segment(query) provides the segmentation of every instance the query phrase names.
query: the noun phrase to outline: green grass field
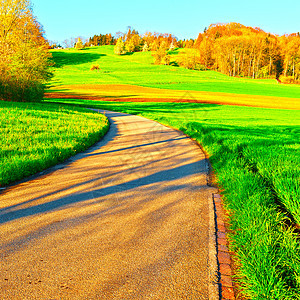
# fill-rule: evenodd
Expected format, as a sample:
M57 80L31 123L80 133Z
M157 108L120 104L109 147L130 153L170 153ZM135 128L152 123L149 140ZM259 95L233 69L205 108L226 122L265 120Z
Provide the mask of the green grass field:
M56 75L52 83L56 89L61 85L92 84L125 84L174 90L181 90L198 91L255 95L270 96L292 98L300 98L300 86L294 85L278 85L275 80L257 80L238 78L233 78L214 71L210 71L200 72L172 66L156 65L152 65L153 59L150 52L141 52L128 55L118 56L113 53L113 46L102 46L90 48L80 51L72 49L68 50L53 50L52 54L57 67L55 71ZM101 72L90 71L91 66L98 64L101 69Z
M16 103L0 101L0 186L4 186L28 176L36 173L65 160L71 156L88 148L102 137L107 131L109 126L107 118L101 114L98 114L84 109L51 104Z
M237 278L244 295L251 299L299 299L300 281L300 255L298 227L300 223L300 168L299 142L300 138L300 100L300 87L293 85L278 85L275 80L255 80L229 77L212 71L198 72L170 66L156 66L151 64L153 60L150 53L135 53L131 55L117 56L113 54L111 45L83 50L79 52L74 50L53 51L54 60L57 64L56 73L50 90L79 94L97 94L96 90L101 89L102 99L118 99L134 97L138 92L150 102L146 103L97 101L78 99L50 99L46 101L61 102L75 105L100 108L138 114L181 130L199 142L207 152L216 175L218 185L224 197L227 209L230 213L231 249L236 253ZM199 103L155 103L155 99L167 98L183 91L198 92L217 100L235 105L222 105ZM101 72L91 72L90 67L96 63L101 67ZM135 86L160 89L142 91ZM243 107L238 104L254 106L259 107ZM261 108L266 106L283 109Z

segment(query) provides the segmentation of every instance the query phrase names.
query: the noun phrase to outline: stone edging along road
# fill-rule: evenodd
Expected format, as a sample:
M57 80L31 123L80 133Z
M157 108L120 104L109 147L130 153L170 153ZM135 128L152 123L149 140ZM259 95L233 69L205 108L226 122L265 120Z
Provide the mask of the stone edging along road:
M106 111L111 124L110 130L102 140L87 151L76 155L66 164L54 167L47 174L11 187L0 194L0 291L1 299L193 299L219 299L216 252L215 220L212 196L215 190L207 185L207 164L204 154L197 144L180 132L141 117Z

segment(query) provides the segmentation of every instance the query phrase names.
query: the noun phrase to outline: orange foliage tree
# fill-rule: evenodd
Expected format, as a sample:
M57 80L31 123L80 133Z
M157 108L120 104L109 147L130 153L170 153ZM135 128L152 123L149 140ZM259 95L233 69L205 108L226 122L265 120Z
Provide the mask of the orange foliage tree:
M49 60L50 56L47 43L44 38L42 28L33 15L29 0L2 0L0 8L0 99L11 101L38 101L42 99L44 90L44 84L46 80L50 78L49 68L50 64Z
M154 57L154 64L163 64L167 65L170 63L170 59L168 53L168 45L167 41L163 41L160 45L159 47L152 56Z
M293 34L286 36L282 37L281 42L282 47L284 55L284 70L283 74L287 77L288 77L289 82L298 81L300 80L300 35L299 33L297 34Z
M230 76L245 76L254 78L279 77L283 69L283 63L285 63L285 73L298 79L299 45L299 36L282 38L265 32L259 28L248 27L238 23L229 23L227 24L212 24L204 33L200 33L193 47L199 50L202 64L209 68L215 69Z

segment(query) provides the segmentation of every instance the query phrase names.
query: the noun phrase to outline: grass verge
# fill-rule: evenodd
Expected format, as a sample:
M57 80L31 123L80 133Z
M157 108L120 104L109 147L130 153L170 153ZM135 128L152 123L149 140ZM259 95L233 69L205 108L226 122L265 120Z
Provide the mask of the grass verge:
M300 162L299 146L300 134L300 111L218 105L212 104L178 103L118 103L83 100L65 100L59 99L57 101L77 105L106 109L141 115L181 130L199 142L208 153L228 209L230 213L231 243L231 249L235 251L238 268L238 280L242 288L241 293L251 299L280 299L291 300L299 299L300 281L300 259L299 236L293 225L300 224L300 193L299 188L300 172L299 168Z
M105 134L109 127L108 119L104 116L82 108L77 108L51 104L16 103L0 101L0 186L5 186L16 181L36 173L56 164L62 162L73 155L86 149L99 140Z

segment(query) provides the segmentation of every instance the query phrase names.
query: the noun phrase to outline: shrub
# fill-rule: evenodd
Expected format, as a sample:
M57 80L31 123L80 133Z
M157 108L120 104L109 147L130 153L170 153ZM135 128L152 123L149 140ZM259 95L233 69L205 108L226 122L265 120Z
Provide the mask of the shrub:
M19 81L21 80L12 79L6 82L0 81L0 100L8 101L21 102L39 102L43 99L44 91L44 84L38 81L25 80Z
M89 69L92 71L96 70L99 71L100 69L99 65L91 65L93 66Z

